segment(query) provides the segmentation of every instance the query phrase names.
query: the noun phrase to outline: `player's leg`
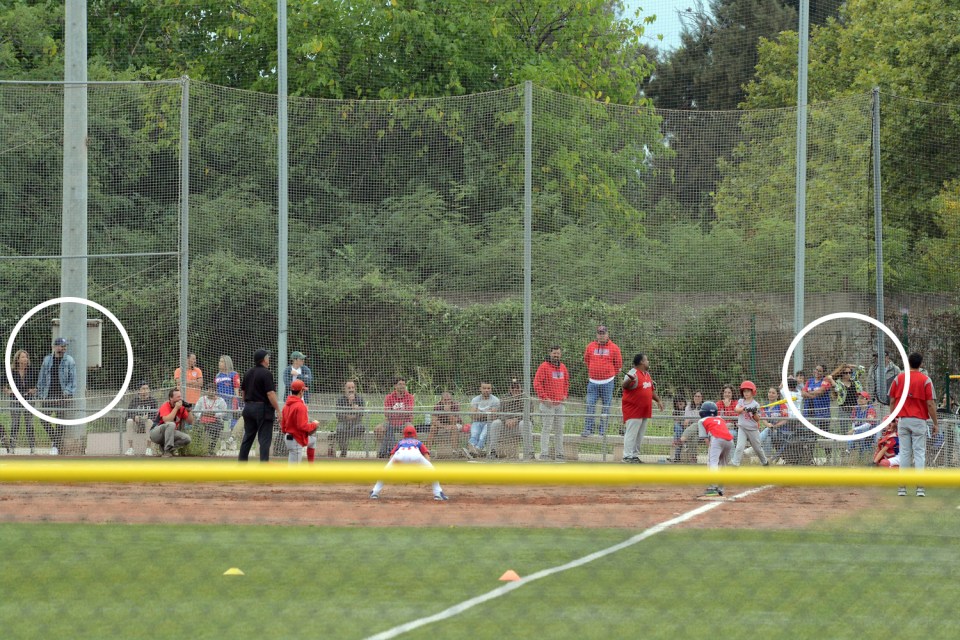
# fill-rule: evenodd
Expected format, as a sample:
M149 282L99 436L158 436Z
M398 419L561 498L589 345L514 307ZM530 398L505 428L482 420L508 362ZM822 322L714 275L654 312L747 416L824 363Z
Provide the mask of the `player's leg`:
M289 464L297 464L300 462L302 449L300 444L296 441L292 435L284 433L283 438L283 443L287 451L288 461Z
M525 420L521 420L519 424L520 426L523 450L523 458L526 463L534 459L533 436L531 421Z
M586 416L584 424L583 436L587 436L591 434L593 430L595 417L594 416L595 406L599 397L599 385L591 381L588 381L587 388L585 412Z
M273 438L274 418L268 418L264 416L260 420L258 425L257 434L260 462L268 462Z
M742 429L741 431L745 433L747 440L760 460L761 464L765 466L768 465L768 459L763 449L759 432L755 430Z
M313 463L315 459L315 454L317 441L317 437L315 433L308 437L308 442L306 450L307 459L309 463Z
M564 419L565 408L565 404L558 404L555 408L554 424L555 436L554 444L555 448L555 458L558 460L564 460L564 429L565 417Z
M600 392L602 404L602 413L600 419L599 427L598 431L600 435L605 435L609 420L614 388L614 381L609 382L600 386Z
M747 440L745 429L741 428L736 435L736 448L733 455L732 466L740 466L741 461Z
M631 462L639 457L637 445L637 437L639 433L641 419L628 419L625 424L623 455L624 462Z
M384 484L384 480L378 480L375 484L370 496L372 498L377 498L382 490ZM394 463L394 458L392 458L385 464L385 469L388 469L392 467Z
M640 423L637 431L636 444L635 446L637 459L639 460L642 449L642 444L650 419L651 418L643 418L639 420Z

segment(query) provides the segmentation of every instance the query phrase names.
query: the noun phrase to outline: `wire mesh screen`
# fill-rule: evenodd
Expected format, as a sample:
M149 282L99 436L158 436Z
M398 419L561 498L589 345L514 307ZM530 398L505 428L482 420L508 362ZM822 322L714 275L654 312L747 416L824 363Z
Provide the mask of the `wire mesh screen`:
M87 256L88 288L85 296L112 311L128 333L133 348L134 368L132 388L146 382L155 394L163 394L172 379L167 365L177 361L179 293L179 162L180 88L177 83L91 85L87 86L87 247L79 256ZM65 131L83 124L63 115L64 91L61 85L4 85L0 93L0 126L4 143L0 158L4 175L0 215L3 220L2 276L7 294L0 303L5 325L11 328L34 306L61 295L63 144ZM88 308L86 389L67 410L54 405L57 393L73 396L66 367L50 382L51 369L44 361L61 362L52 339L67 338L65 361L81 355L70 349L76 337L62 328L60 306L41 311L28 320L11 345L29 387L19 389L43 411L61 418L81 418L99 411L119 393L129 359L119 329L97 310ZM51 446L67 453L120 453L125 417L119 410L85 427L42 426L32 415L16 410L17 401L7 393L12 408L8 416L19 424L5 444L13 453L44 452ZM144 450L144 433L138 433L138 449ZM127 397L117 406L128 408Z
M792 109L696 112L613 105L531 88L531 359L530 378L524 377L524 87L464 97L397 101L337 101L297 98L290 101L289 348L272 365L283 390L298 376L309 382L309 409L321 423L321 455L384 455L393 434L387 399L402 377L414 407L403 419L427 432L437 418L446 428L443 450L449 457L555 458L618 461L623 454L619 377L644 352L661 401L639 452L645 460L680 460L680 439L698 399L723 401L724 389L750 379L764 398L771 386L781 391L780 368L793 335L796 112ZM135 383L146 381L161 404L178 378L178 335L188 336L187 401L222 397L216 421L229 427L188 453L228 455L239 408L236 383L258 348L277 350L278 239L276 98L194 82L190 88L189 246L179 244L179 85L90 85L89 295L115 312L129 330L135 351ZM956 107L881 96L886 320L910 348L921 349L941 395L957 362L957 343L935 329L955 322L951 259L956 254L953 122ZM806 321L837 311L875 314L876 284L872 148L873 96L866 94L810 106L804 284ZM5 301L10 319L58 293L60 240L57 208L61 168L57 133L63 126L58 88L7 84L2 91L8 174L4 273L13 294ZM804 340L806 359L832 373L841 364L856 364L879 414L884 416L885 389L877 389L876 329L855 324L822 327ZM124 353L119 336L109 326L103 335L104 365L90 371L89 409L103 407L122 380ZM147 452L149 443L121 438L127 416L118 411L85 429L112 433L109 446L72 431L87 453ZM705 140L723 141L713 174L691 173L681 158ZM502 422L486 436L472 425L494 422L474 405L508 402L509 438L497 447ZM362 417L346 431L336 403L349 380L364 399ZM29 323L19 339L39 367L51 318ZM189 253L188 325L178 328L179 251ZM536 383L536 373L566 368L562 397L547 398ZM831 394L830 421L847 423L839 386ZM914 163L890 149L918 149ZM559 347L560 362L549 362L552 348Z

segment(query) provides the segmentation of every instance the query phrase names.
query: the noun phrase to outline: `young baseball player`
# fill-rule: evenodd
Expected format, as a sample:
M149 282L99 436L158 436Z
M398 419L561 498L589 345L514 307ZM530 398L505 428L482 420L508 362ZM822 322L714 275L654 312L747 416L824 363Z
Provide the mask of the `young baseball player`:
M385 468L391 467L395 463L418 464L432 469L433 465L429 461L430 453L426 446L417 439L417 433L415 428L411 423L404 427L402 439L394 447L390 453L390 459ZM434 501L445 501L449 499L441 488L440 483L434 480L433 485ZM371 492L369 497L374 500L379 499L379 495L384 485L383 481L378 481Z
M894 419L882 432L876 446L876 451L874 457L874 463L879 466L890 468L900 468L899 449L898 420Z
M756 386L752 381L746 380L740 384L740 391L741 397L736 404L735 411L738 416L738 432L736 450L733 456L732 466L740 466L744 450L748 441L764 467L769 464L759 437L759 425L757 416L760 406L754 397L756 393Z
M709 438L708 453L708 469L713 470L718 470L720 466L727 466L730 459L733 438L727 426L726 421L718 417L718 405L710 400L701 404L700 412L699 430L701 438ZM723 487L715 484L708 487L705 496L710 497L723 496Z
M308 422L307 408L303 401L303 395L307 388L302 379L297 379L290 385L290 392L281 415L281 430L284 435L284 443L288 452L288 462L295 465L301 461L304 447L306 447L308 461L313 463L315 455L317 421Z

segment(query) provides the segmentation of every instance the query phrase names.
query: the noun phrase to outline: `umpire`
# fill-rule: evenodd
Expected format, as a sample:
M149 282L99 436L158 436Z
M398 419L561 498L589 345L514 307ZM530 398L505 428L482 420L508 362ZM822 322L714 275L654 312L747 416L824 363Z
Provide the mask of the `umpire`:
M241 388L245 405L243 410L244 430L243 438L239 451L239 461L246 462L255 438L259 441L260 461L266 463L269 459L273 428L275 417L280 411L277 398L275 381L272 374L269 370L270 358L269 352L261 349L255 352L254 357L255 366L244 374L241 384Z

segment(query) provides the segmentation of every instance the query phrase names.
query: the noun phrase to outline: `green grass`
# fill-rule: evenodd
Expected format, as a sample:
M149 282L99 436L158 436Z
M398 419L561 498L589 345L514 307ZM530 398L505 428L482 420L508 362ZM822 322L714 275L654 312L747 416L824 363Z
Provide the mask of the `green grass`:
M173 525L110 525L4 524L0 526L0 635L5 638L100 637L149 638L360 638L432 613L500 586L497 578L508 568L526 576L621 541L633 532L601 529L538 530L453 528L407 529ZM409 634L410 638L759 638L960 638L960 622L953 612L959 599L960 492L933 491L927 500L887 498L894 506L810 529L785 531L734 530L670 530L586 566L530 583L508 595ZM230 566L243 569L244 577L222 576Z

